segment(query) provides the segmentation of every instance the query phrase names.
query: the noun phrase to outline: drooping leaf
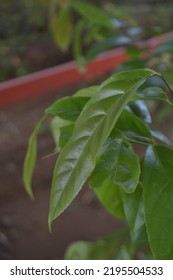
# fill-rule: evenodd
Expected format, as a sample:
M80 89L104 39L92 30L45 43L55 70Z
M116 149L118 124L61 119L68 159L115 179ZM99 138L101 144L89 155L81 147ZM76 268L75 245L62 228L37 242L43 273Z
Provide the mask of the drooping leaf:
M57 13L55 13L51 20L51 27L53 35L54 40L57 45L62 51L66 51L70 45L72 32L73 26L71 14L70 10L66 7L63 7L65 8L61 8Z
M173 230L173 149L159 145L149 146L143 164L143 175L144 197L144 201L145 217L148 235L151 248L155 258L158 259L166 259L173 260L173 240L172 236Z
M53 220L61 213L65 210L80 190L86 180L90 175L94 168L96 163L96 159L104 143L117 121L124 108L132 98L139 86L143 84L148 77L160 74L148 69L139 70L121 73L114 75L103 83L100 89L87 103L77 120L74 129L72 137L62 151L55 166L52 184L49 215L49 228Z
M23 178L24 186L27 192L30 196L32 198L33 198L33 194L31 184L32 178L36 160L37 154L37 138L39 130L45 118L45 116L42 116L44 117L38 122L29 139L29 141L27 151L24 162L23 173Z
M145 223L144 218L143 196L143 190L141 185L140 186L140 183L134 192L130 194L126 194L123 196L124 206L125 216L129 225L130 228L133 234L136 234L137 232L144 223Z
M89 99L89 97L83 96L85 97L77 96L73 97L73 96L71 97L65 97L54 102L51 106L47 108L45 112L48 114L59 116L62 119L67 120L72 122L76 120L80 114L83 108L88 101Z
M82 33L84 29L87 24L83 19L80 19L76 24L75 29L74 27L73 42L73 56L75 60L80 71L84 71L86 70L85 67L86 62L85 58L83 54L82 45Z

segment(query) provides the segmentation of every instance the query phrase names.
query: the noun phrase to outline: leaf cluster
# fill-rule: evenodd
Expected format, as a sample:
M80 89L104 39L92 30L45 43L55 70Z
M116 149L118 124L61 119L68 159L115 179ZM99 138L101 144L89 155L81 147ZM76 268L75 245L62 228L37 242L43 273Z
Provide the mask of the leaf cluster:
M138 69L114 74L100 85L87 88L79 91L72 96L63 98L58 100L46 109L44 117L37 125L30 138L24 166L23 176L26 190L32 196L31 180L36 159L37 137L39 129L45 117L49 115L53 117L52 128L59 154L54 170L50 199L49 220L49 229L54 220L66 209L79 192L86 180L103 205L113 215L128 222L131 240L136 240L142 229L146 227L147 236L154 258L159 259L173 259L173 243L172 239L173 223L173 175L172 171L173 165L173 150L170 140L163 134L152 127L152 119L144 101L151 100L155 101L159 100L168 103L171 108L173 105L162 88L147 86L146 81L153 76L163 81L172 93L171 89L160 74L150 69ZM136 144L144 147L143 153L140 157L135 149Z

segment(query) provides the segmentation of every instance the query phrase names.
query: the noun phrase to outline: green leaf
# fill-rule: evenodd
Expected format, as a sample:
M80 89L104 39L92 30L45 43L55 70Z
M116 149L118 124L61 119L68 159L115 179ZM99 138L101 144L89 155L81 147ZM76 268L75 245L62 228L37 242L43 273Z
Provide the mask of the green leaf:
M114 127L124 108L132 98L139 86L143 84L147 78L154 75L158 75L157 73L149 69L139 70L121 73L114 75L103 83L98 93L89 100L77 120L74 129L73 134L71 138L60 154L57 162L55 166L52 184L49 215L49 228L53 220L61 213L65 210L80 190L88 177L89 177L95 166L97 157L98 156L105 141Z
M122 187L118 186L114 181L115 178L116 166L115 166L118 155L115 154L116 151L115 151L112 146L112 149L110 143L103 148L103 149L100 157L96 166L89 179L89 186L94 189L95 192L97 196L109 213L118 218L124 218L124 212L122 194Z
M142 141L147 143L148 142L152 142L153 140L150 130L150 129L146 123L141 119L131 112L125 109L122 113L118 121L117 122L116 127L122 131L127 137L135 139L142 142Z
M68 247L66 252L65 255L65 259L72 260L109 260L122 259L126 259L126 260L131 258L129 250L130 237L126 229L118 229L115 234L111 236L107 236L103 239L99 239L95 242L80 241L74 242Z
M155 87L151 87L149 88L145 88L144 90L137 92L137 96L138 100L140 98L146 100L159 100L164 101L172 105L172 104L169 100L166 94L161 88Z
M77 119L85 105L87 103L89 99L89 97L83 96L84 97L78 96L74 96L76 97L71 96L73 97L67 97L60 99L55 102L49 107L47 108L45 112L48 114L59 116L62 119L67 120L73 122Z
M37 154L37 138L39 130L45 118L45 116L43 116L41 120L38 122L29 139L29 141L27 151L24 162L23 173L23 180L25 189L30 196L32 198L33 198L33 194L31 184L32 178L36 160Z
M113 183L110 183L108 179L106 182L106 179L103 183L102 182L98 188L98 183L96 186L92 180L94 180L92 177L90 183L90 186L95 189L94 190L98 198L103 205L109 213L117 218L124 219L124 212L122 196L122 189L117 185Z
M155 258L158 259L166 259L173 260L173 240L172 236L173 232L173 149L159 145L149 146L143 164L143 175L144 197L144 201L145 217L148 235L151 248Z
M64 126L60 128L60 132L59 145L61 149L65 146L71 137L73 132L74 126L74 124L70 124L65 126Z
M84 71L86 70L85 67L86 62L84 56L83 57L82 46L82 33L87 23L82 19L77 22L74 30L73 39L73 56L75 60L80 71Z
M116 139L110 141L105 145L98 162L90 178L90 185L94 188L98 188L98 193L101 186L103 185L103 190L105 183L108 188L111 183L116 190L116 185L122 188L127 192L133 192L138 184L140 173L140 169L139 160L137 156L133 151L131 145L125 142L121 139ZM106 190L109 192L109 189ZM116 196L115 199L116 201Z
M73 96L76 97L86 97L90 98L94 96L97 92L99 88L99 86L95 85L97 86L90 86L90 87L78 90Z
M117 71L119 72L123 71L127 71L132 70L145 68L146 66L146 62L144 60L138 59L128 59L128 60L124 62L124 63L119 66L118 67Z
M136 234L137 232L145 222L144 221L144 215L143 196L143 190L141 185L139 184L135 191L134 192L130 194L126 194L123 196L124 206L125 215L130 228L133 234Z
M135 101L129 104L128 107L130 108L130 112L131 110L135 115L141 119L146 123L151 124L152 122L151 116L147 106L146 107L146 103L142 100L138 100L136 101Z
M61 128L65 127L69 125L73 125L74 126L74 124L72 124L72 122L62 119L59 117L55 116L52 120L50 124L51 130L53 136L54 142L55 142L57 151L59 151L61 149L62 143L60 144L61 140L62 142L61 136L62 138L61 133Z
M66 51L68 48L70 44L73 27L72 19L70 10L66 7L62 8L52 17L51 22L51 27L53 35L54 41L57 45L62 51Z
M96 24L104 27L108 27L108 28L112 27L112 25L111 20L109 16L104 10L99 8L94 5L93 5L86 3L82 3L81 1L73 0L71 4L72 4L73 8L86 20L94 24Z
M69 245L65 254L65 259L68 260L91 260L91 257L94 245L92 242L82 241L76 241Z
M152 136L160 141L165 144L171 146L172 144L172 143L164 134L159 131L153 130L152 128L151 132Z

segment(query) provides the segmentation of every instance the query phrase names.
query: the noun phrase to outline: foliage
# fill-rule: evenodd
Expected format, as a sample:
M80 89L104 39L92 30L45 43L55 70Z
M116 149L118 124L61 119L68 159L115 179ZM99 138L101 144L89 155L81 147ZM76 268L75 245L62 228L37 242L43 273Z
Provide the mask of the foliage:
M81 248L84 248L81 258L94 257L93 252L97 247L101 257L116 258L130 258L135 257L136 248L145 235L145 244L149 243L154 259L173 259L172 229L173 219L172 213L173 197L172 159L173 151L171 143L163 134L152 127L151 118L145 102L149 100L158 101L166 103L172 108L172 103L167 92L173 93L162 75L150 69L139 69L118 73L113 75L104 81L101 85L87 88L76 93L71 97L66 97L58 100L45 111L45 117L52 116L54 120L53 131L57 146L60 152L54 170L51 192L49 216L49 229L54 220L66 209L81 189L86 180L106 209L117 218L127 221L130 231L126 240L122 241L121 236L107 239L110 241L99 241L94 244L78 243L70 248L67 254L67 258L75 258L74 250L79 258ZM39 127L43 123L43 118L36 127L31 136L24 166L24 177L25 187L30 196L32 196L31 179L36 159L37 136ZM144 152L141 158L135 151L135 143L145 147ZM165 88L151 86L153 77L165 84ZM112 247L111 242L115 242L115 251L110 254L106 253Z
M138 39L149 37L171 29L172 21L172 8L167 5L157 6L143 6L139 4L140 13L136 15L136 6L131 5L127 6L122 5L118 5L118 1L104 0L100 1L61 0L33 0L29 1L25 0L2 0L0 4L0 71L1 69L0 81L2 81L19 76L48 67L54 66L57 60L54 56L58 54L55 50L56 45L62 51L63 61L67 61L72 56L76 61L79 67L83 69L85 65L99 54L107 50L120 46L128 47L133 45ZM43 60L42 56L45 52L44 43L49 41L54 51L52 55L50 50L50 59ZM152 64L155 64L170 61L167 56L157 56L156 60L152 60L151 66L147 65L148 68L153 68ZM39 51L41 45L40 58L36 55L26 55L30 53L36 54L33 47L37 45L36 52ZM143 68L141 60L137 59L135 68ZM131 55L129 50L129 56L131 60Z
M166 30L170 30L170 18L172 18L171 7L168 12L165 7L159 7L161 6L154 7L154 15L153 17L152 6L147 6L143 9L139 4L138 8L143 10L142 11L139 18L132 5L120 7L117 2L111 1L102 1L98 3L93 1L65 0L67 1L56 0L52 0L51 3L49 23L50 21L50 29L57 47L63 51L64 51L72 47L73 55L78 65L78 67L82 69L85 65L87 63L101 53L107 50L120 46L130 46L140 39L142 39L160 34ZM164 20L165 18L164 13L166 13L166 18L168 22L164 21L167 27L164 27L164 23L160 24L160 16L163 15ZM157 9L157 14L155 13Z
M50 29L52 32L53 37L56 44L62 51L67 50L72 44L73 54L74 58L75 58L79 68L81 68L87 63L100 53L117 46L130 44L140 38L142 34L142 29L138 26L136 21L126 13L122 12L119 8L119 11L110 0L105 3L99 3L99 5L94 5L92 2L75 0L61 1L57 1L51 0L50 17ZM73 39L71 35L73 32Z
M32 0L28 1L24 0L2 0L0 4L0 38L3 39L19 36L23 35L27 33L28 34L34 31L37 32L44 29L46 25L47 12L48 6L48 1L46 0Z

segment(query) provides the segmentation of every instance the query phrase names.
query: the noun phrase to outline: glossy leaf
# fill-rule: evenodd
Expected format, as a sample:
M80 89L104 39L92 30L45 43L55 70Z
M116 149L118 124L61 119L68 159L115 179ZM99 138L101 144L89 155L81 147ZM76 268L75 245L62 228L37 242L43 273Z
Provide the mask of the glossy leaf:
M32 133L29 139L29 141L27 151L24 162L23 173L23 180L25 188L28 194L33 198L33 196L31 184L33 173L37 156L37 138L39 130L45 118L45 115L38 123Z
M166 259L173 260L173 240L172 236L173 230L173 149L159 145L149 146L143 164L143 175L144 195L144 199L145 217L148 235L151 248L155 258L158 259Z
M147 105L146 107L146 103L142 100L139 100L135 101L129 104L128 106L130 109L134 114L145 122L149 124L153 123L152 122L152 119L149 111Z
M132 98L139 86L143 84L147 78L154 75L158 75L157 73L151 70L146 69L144 70L139 70L121 73L114 75L103 83L98 93L92 98L88 102L84 108L76 122L72 136L60 154L54 170L54 172L51 193L49 217L49 228L53 220L61 213L62 213L71 202L80 190L88 177L89 177L95 166L97 158L105 141L116 123L124 108Z
M76 121L76 120L80 114L86 103L87 103L89 99L90 98L85 96L83 97L78 96L74 97L67 97L60 99L52 104L51 106L47 108L45 112L48 114L59 116L62 119L70 121Z
M124 212L122 194L122 187L118 186L111 177L115 177L114 176L116 172L115 168L116 157L115 152L111 147L110 143L103 148L101 156L100 156L97 164L89 179L89 186L94 189L95 192L97 196L103 205L107 210L110 213L114 216L118 218L124 218Z
M159 100L167 102L167 103L172 104L169 100L166 94L161 88L155 87L149 87L151 88L146 88L143 90L138 92L137 94L137 98L139 98L147 100Z
M151 132L152 136L160 141L165 144L171 146L172 142L165 136L167 135L165 135L159 131L158 131L151 129Z
M139 162L138 158L129 145L120 139L117 139L110 142L103 148L102 153L94 170L89 179L89 185L93 188L97 195L100 200L104 206L110 213L116 217L120 218L124 218L123 197L123 189L128 192L134 191L139 180L140 170Z
M134 234L138 233L137 232L145 222L144 220L144 216L143 197L143 190L141 185L140 183L134 192L130 194L126 194L123 196L124 204L125 216L126 218L132 233Z
M133 192L137 185L139 180L140 170L139 160L137 156L133 151L131 145L125 142L121 139L115 139L106 144L104 148L97 164L90 178L90 185L94 188L98 188L98 193L101 186L103 185L103 191L105 189L104 185L107 185L107 189L111 183L117 190L116 185L122 188L127 192ZM107 191L109 192L109 188ZM104 200L104 195L103 198Z
M61 149L65 146L71 137L73 132L74 126L73 122L72 124L67 125L60 128L60 132L59 145Z
M148 143L153 141L152 135L150 131L150 129L144 121L131 112L125 109L122 113L118 121L117 122L116 127L122 131L127 137L131 138Z

